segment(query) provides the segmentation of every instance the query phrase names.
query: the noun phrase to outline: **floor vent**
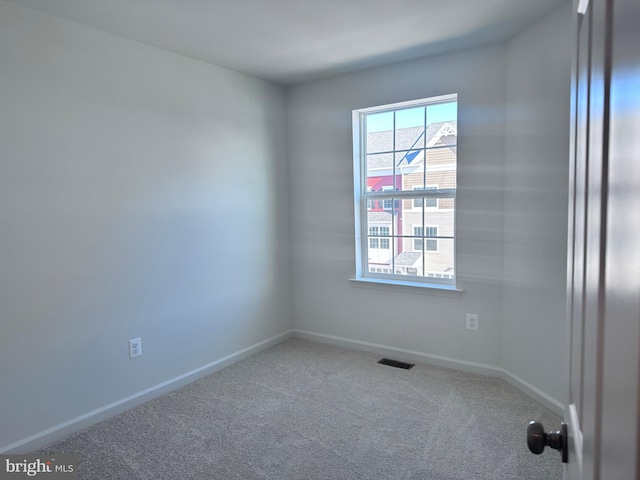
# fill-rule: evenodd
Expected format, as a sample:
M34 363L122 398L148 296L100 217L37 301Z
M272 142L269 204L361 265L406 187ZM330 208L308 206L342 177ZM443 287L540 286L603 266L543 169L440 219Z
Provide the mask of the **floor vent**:
M405 369L409 370L416 365L386 358L382 358L382 359L377 362L377 363L397 368Z

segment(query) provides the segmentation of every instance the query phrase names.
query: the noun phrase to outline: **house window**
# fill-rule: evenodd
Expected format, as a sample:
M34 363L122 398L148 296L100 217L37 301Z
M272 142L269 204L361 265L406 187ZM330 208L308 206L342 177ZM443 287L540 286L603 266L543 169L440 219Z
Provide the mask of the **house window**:
M422 252L424 247L426 252L438 252L438 226L413 226L413 250L417 252Z
M438 226L425 226L425 237L426 242L425 246L425 250L429 252L438 252L438 239L437 241L438 233Z
M384 237L388 237L390 233L389 231L389 227L383 226L369 226L369 249L389 249L390 245L389 238L382 238Z
M383 209L386 210L391 210L393 206L393 199L389 198L385 198L383 201ZM391 186L383 186L382 189L383 192L388 192L392 190L394 188Z
M415 198L413 201L413 208L421 208L423 204L428 208L438 208L438 198L428 198L424 199L420 198ZM428 190L437 190L439 185L428 185L423 189ZM414 186L413 189L416 190L422 189L422 187L418 187Z
M379 239L377 238L378 232L378 227L369 227L369 236L370 234L369 243L369 248L373 249L377 249L379 246Z
M455 204L457 184L457 94L361 109L353 111L354 155L354 187L356 234L356 277L363 280L367 277L432 286L436 283L455 285Z
M383 249L389 249L389 239L387 238L380 238L380 248ZM388 237L390 232L389 231L389 227L380 227L380 235L384 237Z
M426 198L425 201L425 207L430 208L437 208L438 206L438 199L434 197L432 198ZM439 186L435 185L428 185L424 188L427 190L437 190Z
M415 238L413 240L413 250L418 252L422 252L424 243L423 238L424 237L423 232L423 227L421 226L414 226L413 229L413 234Z

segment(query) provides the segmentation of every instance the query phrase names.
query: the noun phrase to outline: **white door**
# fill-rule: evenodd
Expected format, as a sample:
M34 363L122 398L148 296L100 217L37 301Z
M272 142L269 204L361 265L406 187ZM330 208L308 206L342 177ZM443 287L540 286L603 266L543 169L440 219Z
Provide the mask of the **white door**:
M577 42L572 84L572 148L568 255L568 316L570 320L570 393L565 415L568 431L568 459L564 472L565 480L613 480L640 479L640 393L640 19L640 0L573 0L576 10L574 24Z

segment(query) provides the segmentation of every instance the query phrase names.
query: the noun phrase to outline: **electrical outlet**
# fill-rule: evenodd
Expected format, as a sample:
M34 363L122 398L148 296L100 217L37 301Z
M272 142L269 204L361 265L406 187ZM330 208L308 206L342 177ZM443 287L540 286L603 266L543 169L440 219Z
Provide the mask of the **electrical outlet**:
M473 314L467 313L466 316L466 328L470 330L478 330L478 316L477 314Z
M131 359L135 357L142 356L142 351L141 338L139 337L134 339L129 340L129 355L130 359Z

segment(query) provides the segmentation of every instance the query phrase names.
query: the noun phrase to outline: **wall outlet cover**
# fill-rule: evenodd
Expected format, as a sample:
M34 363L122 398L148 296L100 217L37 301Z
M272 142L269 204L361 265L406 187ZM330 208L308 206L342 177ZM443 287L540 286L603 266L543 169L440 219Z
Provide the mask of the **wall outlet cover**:
M129 340L129 355L130 359L131 359L135 357L142 356L142 351L141 338L139 337L134 339Z

